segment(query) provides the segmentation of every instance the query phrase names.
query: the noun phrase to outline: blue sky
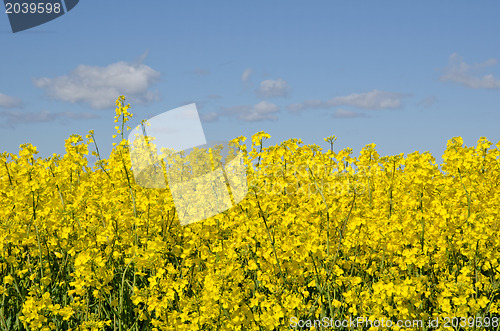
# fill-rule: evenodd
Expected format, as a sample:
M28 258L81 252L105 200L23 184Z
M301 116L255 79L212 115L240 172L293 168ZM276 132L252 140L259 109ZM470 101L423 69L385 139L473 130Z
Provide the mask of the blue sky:
M363 146L374 142L380 155L430 151L440 163L447 139L461 135L467 145L475 145L480 136L485 136L495 144L500 140L500 63L500 2L432 1L411 2L393 1L275 1L222 1L82 1L70 12L55 20L29 30L12 34L6 14L0 14L0 150L18 154L20 144L29 142L38 147L41 157L64 153L64 140L74 133L83 135L93 128L101 152L106 158L111 151L114 132L114 102L119 95L125 95L133 113L132 126L145 119L193 102L197 105L207 140L229 140L242 135L249 137L260 130L272 135L267 145L298 137L306 143L329 147L322 139L333 134L337 135L336 150L351 146L356 157Z

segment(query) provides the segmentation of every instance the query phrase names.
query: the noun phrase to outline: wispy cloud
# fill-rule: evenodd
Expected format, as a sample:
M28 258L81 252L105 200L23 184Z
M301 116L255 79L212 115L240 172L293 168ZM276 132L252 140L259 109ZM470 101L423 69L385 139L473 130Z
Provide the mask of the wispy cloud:
M288 95L290 88L288 84L285 80L279 78L275 80L265 80L261 82L259 88L255 91L257 96L264 99L272 98L277 97L285 97Z
M328 105L334 107L332 106L348 105L364 109L372 109L376 110L381 109L391 109L400 108L402 104L402 99L408 95L403 94L399 93L387 92L378 90L374 90L369 92L356 94L356 93L351 94L347 96L336 97L326 102Z
M251 68L246 68L241 77L242 84L243 83L247 83L249 80L253 72Z
M333 113L333 117L336 118L349 118L366 117L366 114L354 111L343 109L338 109Z
M298 112L309 109L326 109L339 106L350 106L362 109L376 110L387 109L396 109L402 107L402 99L409 96L408 94L389 92L377 90L373 90L365 93L355 93L345 96L335 97L327 101L315 100L307 100L301 103L290 104L287 109L292 112Z
M328 103L320 100L307 100L301 103L297 103L291 104L287 106L287 109L292 112L298 112L309 109L316 109L329 108L331 107L326 104Z
M97 114L88 112L80 113L75 113L67 111L59 112L51 112L47 110L43 110L38 112L25 112L9 110L0 111L0 117L6 120L2 126L13 127L17 124L21 124L38 123L58 121L64 123L68 120L84 120L98 118L100 117Z
M444 82L447 81L460 84L473 89L495 89L500 88L500 80L495 78L493 74L489 74L481 75L481 73L486 68L497 64L496 59L491 58L481 63L477 63L470 65L465 62L462 57L455 53L453 53L449 58L449 65L443 69L443 73L440 80Z
M279 111L279 107L276 105L267 101L262 101L257 104L252 106L239 106L227 107L223 108L224 115L237 117L240 120L247 122L252 122L268 120L278 120L276 115Z
M88 103L93 109L103 109L115 107L116 98L121 95L125 95L131 102L144 103L156 101L159 99L158 92L153 92L149 90L151 86L157 82L160 77L160 73L141 63L117 62L104 67L80 65L67 75L51 78L34 78L33 82L36 87L44 89L47 95L55 99L72 102L72 103L79 102ZM144 60L142 56L140 60Z
M0 93L0 107L3 108L19 108L23 107L23 103L21 99L16 98Z
M134 63L135 65L139 65L143 63L149 54L149 49L147 49L144 53L139 56Z
M206 122L213 122L217 120L220 116L221 115L215 112L209 112L211 113L201 114L200 115L200 119Z

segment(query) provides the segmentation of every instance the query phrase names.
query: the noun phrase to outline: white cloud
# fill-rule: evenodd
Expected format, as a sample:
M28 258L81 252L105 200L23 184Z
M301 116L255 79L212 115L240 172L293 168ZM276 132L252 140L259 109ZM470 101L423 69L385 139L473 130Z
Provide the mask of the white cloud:
M24 105L23 104L22 100L0 93L0 107L5 108L20 108Z
M280 108L276 105L266 101L262 101L257 104L248 112L240 115L240 119L247 121L275 120L278 118L273 114L278 112Z
M389 109L400 108L402 98L406 96L404 94L388 92L378 90L374 90L369 92L356 94L356 93L351 94L347 96L336 97L327 101L327 105L332 106L348 105L364 109Z
M326 103L320 100L307 100L302 103L297 103L288 105L287 109L292 112L299 112L308 109L313 109L328 108L330 107L326 105Z
M253 72L251 68L247 68L243 73L241 77L241 81L244 83L247 83L251 76L252 72Z
M275 114L279 111L279 107L276 105L267 101L262 101L257 104L253 106L232 106L234 107L223 108L224 112L227 116L235 116L242 121L251 122L267 120L277 120L277 116Z
M117 62L104 67L80 65L67 75L53 78L41 78L33 79L34 86L45 89L46 94L53 98L74 103L79 102L89 103L92 108L97 109L114 108L117 97L123 95L128 99L134 102L142 103L155 101L159 99L158 93L149 91L150 87L159 80L160 73L141 63L130 64L125 62Z
M289 87L288 83L284 80L280 78L276 80L265 80L261 82L260 87L256 91L257 96L264 99L276 97L286 97L289 91Z
M363 117L367 116L365 114L349 110L342 109L338 109L334 112L333 117L338 118L348 118Z
M50 122L58 120L64 123L69 119L81 120L97 118L100 117L96 114L88 112L80 113L73 113L68 111L60 112L51 112L47 110L43 110L38 112L24 112L8 110L0 111L0 115L6 119L7 126L11 127L15 124L37 123L46 122Z
M493 89L500 88L500 80L495 78L492 74L480 75L480 72L484 70L484 68L495 65L497 63L496 59L489 59L483 62L470 65L465 62L462 57L455 53L453 53L449 58L449 65L443 69L443 74L440 78L441 82L449 81L460 84L473 89Z
M380 110L381 109L391 109L400 108L402 105L402 99L408 96L407 94L396 93L377 90L364 93L355 93L345 96L336 97L326 101L316 100L307 100L301 103L290 104L287 109L292 112L297 112L309 109L326 109L338 106L351 106L362 109Z

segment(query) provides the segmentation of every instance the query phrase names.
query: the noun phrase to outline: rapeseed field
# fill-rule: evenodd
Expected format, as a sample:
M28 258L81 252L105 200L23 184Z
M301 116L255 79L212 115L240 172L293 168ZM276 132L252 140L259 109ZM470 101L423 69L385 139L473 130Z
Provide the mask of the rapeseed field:
M475 147L466 147L460 137L449 139L440 170L432 154L415 152L408 155L379 156L374 144L368 145L355 157L349 148L334 153L335 136L325 138L328 148L304 144L298 139L291 139L274 146L265 147L266 133L260 132L251 137L251 146L245 146L245 136L232 140L243 150L249 192L242 201L223 213L185 226L181 226L169 189L144 188L134 181L127 141L124 136L131 113L124 97L119 97L116 110L116 142L108 159L101 156L92 130L85 138L74 134L65 141L66 154L37 159L37 148L30 144L21 145L19 154L0 154L0 330L284 330L288 329L337 330L499 330L500 273L500 142L494 145L482 136ZM99 160L91 166L87 157L90 150Z

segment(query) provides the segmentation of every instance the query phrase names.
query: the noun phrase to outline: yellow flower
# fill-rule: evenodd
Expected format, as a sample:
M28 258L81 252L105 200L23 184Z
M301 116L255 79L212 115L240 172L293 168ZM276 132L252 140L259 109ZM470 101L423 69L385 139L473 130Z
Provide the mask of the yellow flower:
M9 276L5 276L3 280L4 284L9 285L7 284L12 284L14 279L11 275L7 275Z

